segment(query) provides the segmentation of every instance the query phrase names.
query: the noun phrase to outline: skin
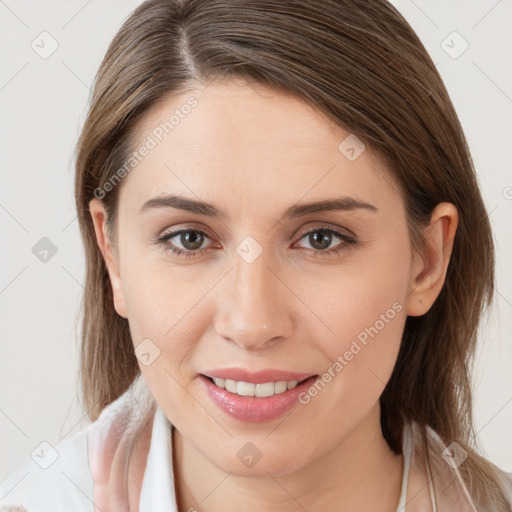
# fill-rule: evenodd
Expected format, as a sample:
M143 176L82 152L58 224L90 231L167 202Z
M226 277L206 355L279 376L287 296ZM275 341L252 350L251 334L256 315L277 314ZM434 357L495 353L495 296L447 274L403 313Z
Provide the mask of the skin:
M128 319L135 347L147 337L160 349L160 356L148 367L139 362L141 371L157 403L174 426L173 452L179 510L221 511L334 510L354 511L367 510L394 512L400 495L403 458L390 450L381 432L379 399L395 365L406 316L426 314L443 286L458 220L456 207L444 202L433 211L424 254L412 253L403 200L394 181L368 148L354 161L348 160L338 147L348 134L301 100L240 80L222 81L162 100L138 123L136 135L141 145L156 127L193 94L199 104L128 174L119 190L118 245L113 247L106 236L104 207L100 199L91 200L90 209L99 245L108 267L117 313ZM240 366L253 370L272 368L322 375L348 349L357 335L376 322L396 302L403 308L307 405L297 404L288 416L255 425L228 417L203 392L196 375L207 369ZM206 201L227 211L228 218L221 220L172 208L140 209L146 200L168 192ZM150 239L172 229L196 229L206 233L204 254L190 258L173 254ZM294 204L346 196L372 204L378 211L363 209L311 213L298 219L284 219L283 211ZM341 252L314 256L312 249L323 250L306 233L329 226L355 235L358 243L349 246L333 234L327 248L343 245ZM248 235L256 239L263 252L249 264L235 250ZM236 454L248 441L254 444L263 456L252 468L245 467ZM167 242L186 250L179 235Z

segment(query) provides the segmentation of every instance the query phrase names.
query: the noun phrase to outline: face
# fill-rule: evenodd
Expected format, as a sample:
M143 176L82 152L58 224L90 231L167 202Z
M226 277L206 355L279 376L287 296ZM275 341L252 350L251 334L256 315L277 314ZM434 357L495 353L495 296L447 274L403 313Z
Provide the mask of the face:
M414 285L415 270L403 201L393 180L377 158L324 116L296 98L240 81L217 83L163 100L138 124L136 148L150 147L122 183L119 197L117 258L108 264L118 313L128 319L142 374L161 409L191 446L225 471L240 474L282 474L302 467L332 450L373 412L394 366ZM98 232L101 225L102 203L95 198L90 205ZM241 463L244 456L264 455L252 469ZM172 130L165 123L176 110Z

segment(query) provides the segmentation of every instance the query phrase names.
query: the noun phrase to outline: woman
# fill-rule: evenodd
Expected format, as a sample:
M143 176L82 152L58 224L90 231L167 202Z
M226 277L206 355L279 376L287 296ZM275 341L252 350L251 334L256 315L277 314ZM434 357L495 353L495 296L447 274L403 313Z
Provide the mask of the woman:
M115 511L219 511L240 510L507 511L512 505L512 477L478 454L472 420L470 373L480 315L493 296L494 266L492 235L464 135L444 85L421 42L401 15L387 1L149 0L136 9L113 40L97 75L91 107L77 147L76 201L87 261L82 347L82 393L92 424L55 448L58 458L43 471L27 463L1 486L6 510L88 510Z

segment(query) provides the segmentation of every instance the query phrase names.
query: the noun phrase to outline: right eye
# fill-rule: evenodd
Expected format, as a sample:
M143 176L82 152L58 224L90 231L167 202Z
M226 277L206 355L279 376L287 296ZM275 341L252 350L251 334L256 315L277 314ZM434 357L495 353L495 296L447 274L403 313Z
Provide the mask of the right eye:
M206 250L206 248L200 249L206 239L210 239L206 233L196 229L181 229L156 237L155 243L163 245L165 249L174 254L181 256L183 255L187 258L199 256L203 254ZM171 242L171 241L176 238L176 242ZM177 246L176 243L180 244L181 247Z

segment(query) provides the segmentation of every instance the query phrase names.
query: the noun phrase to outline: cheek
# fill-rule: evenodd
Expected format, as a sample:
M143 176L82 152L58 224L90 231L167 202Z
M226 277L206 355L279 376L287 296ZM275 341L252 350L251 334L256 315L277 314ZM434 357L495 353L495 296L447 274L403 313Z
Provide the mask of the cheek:
M206 318L201 306L200 298L205 293L200 283L186 278L186 271L171 271L170 267L152 263L132 265L127 261L125 266L127 274L123 276L123 289L127 306L130 330L140 370L154 398L173 424L181 426L185 412L191 407L190 396L186 388L190 375L185 371L195 350L202 331L202 323Z
M397 300L399 294L391 294L387 288L381 291L372 288L371 300L361 289L361 296L352 296L352 300L344 303L337 308L337 320L333 320L330 324L335 333L330 341L326 338L318 341L317 346L325 356L325 366L319 369L320 377L327 389L323 391L323 385L318 387L323 396L317 403L319 415L326 411L339 410L343 404L343 417L348 411L352 415L356 410L362 412L367 411L376 403L391 375L397 358L406 315L402 300Z
M343 339L355 337L366 328L375 324L389 310L388 317L395 318L399 306L392 307L397 302L405 309L404 303L408 293L410 274L411 255L407 236L405 232L393 238L387 237L387 241L382 241L353 253L347 263L331 267L329 279L318 280L323 284L318 292L313 297L310 292L315 290L310 286L308 296L313 299L315 305L323 314L336 334Z
M398 272L394 273L392 269L386 268L380 270L368 270L358 279L355 275L347 276L337 291L331 294L330 300L324 305L323 312L329 326L333 332L331 337L326 337L324 346L331 360L350 348L352 342L356 340L363 346L369 345L369 341L373 339L379 340L379 347L395 342L399 343L405 308L404 304L407 293L407 280Z
M151 335L160 340L179 318L179 314L185 305L185 296L187 289L183 284L183 275L178 272L170 271L169 265L165 266L162 262L155 262L151 255L151 250L146 248L143 240L131 239L124 249L123 260L121 266L121 276L124 296L131 328L137 331L137 338L133 337L136 346L139 337Z
M330 332L323 328L324 335L315 337L317 347L324 355L327 362L325 380L334 381L330 399L339 400L341 395L345 401L348 393L363 401L365 396L370 404L377 400L392 372L398 353L406 317L405 303L408 291L410 256L406 237L401 243L396 241L351 261L351 265L341 266L332 272L331 279L313 294L311 286L308 291L309 305L328 324Z
M179 378L180 367L192 353L208 319L202 298L215 283L216 274L211 276L205 272L200 276L192 276L188 269L182 266L174 268L162 258L157 262L141 258L126 258L125 271L122 275L123 288L133 343L136 349L140 343L154 344L154 351L161 354L153 367L167 370ZM141 370L146 369L141 365Z

